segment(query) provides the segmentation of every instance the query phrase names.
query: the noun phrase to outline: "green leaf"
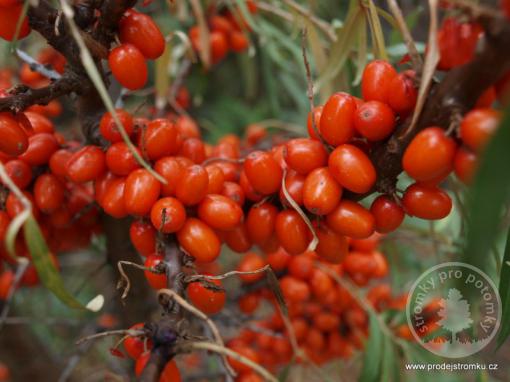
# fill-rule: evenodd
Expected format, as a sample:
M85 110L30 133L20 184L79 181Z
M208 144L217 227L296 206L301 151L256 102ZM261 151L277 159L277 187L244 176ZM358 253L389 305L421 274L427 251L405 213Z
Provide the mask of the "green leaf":
M372 0L368 0L368 19L371 32L371 36L372 42L375 52L375 56L380 59L387 60L388 58L385 47L385 41L383 32L376 6Z
M507 237L506 245L501 272L500 274L499 291L502 305L501 310L502 308L501 326L498 334L497 343L498 349L503 344L510 334L510 295L509 291L510 285L510 228Z
M365 352L363 362L362 372L359 379L359 382L368 382L381 380L380 375L381 364L383 357L384 336L378 324L377 318L374 313L370 312L369 315L369 331L370 335L365 347Z
M485 270L488 263L487 258L499 233L503 217L502 211L504 206L510 199L510 179L508 175L508 163L510 163L510 126L510 110L507 110L501 124L486 148L483 156L472 187L468 196L467 205L468 216L467 221L467 242L462 261L478 267Z
M356 1L351 3L346 19L343 26L337 33L337 41L332 45L328 63L318 81L319 86L323 85L338 74L344 66L356 42L359 28L363 26L364 17L363 12L360 8L359 3Z
M383 339L383 344L382 367L380 380L384 381L388 381L397 382L399 379L399 362L397 356L395 347L391 339L386 336Z
M65 304L72 308L79 309L85 309L87 308L78 301L66 290L59 273L52 261L49 250L47 246L41 231L34 217L31 214L27 219L23 227L27 246L29 250L33 264L37 271L39 278L43 285Z

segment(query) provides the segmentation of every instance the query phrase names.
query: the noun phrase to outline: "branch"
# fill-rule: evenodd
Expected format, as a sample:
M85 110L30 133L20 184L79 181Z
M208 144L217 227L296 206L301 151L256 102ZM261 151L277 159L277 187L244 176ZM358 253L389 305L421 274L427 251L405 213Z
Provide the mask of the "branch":
M387 141L375 148L371 156L372 162L376 168L378 177L374 190L383 193L394 194L397 178L402 171L401 161L406 147L419 132L429 126L438 126L448 130L450 126L452 116L463 115L475 106L476 102L483 92L499 80L510 68L510 24L502 15L495 15L490 11L478 12L471 11L472 16L485 28L485 38L479 51L472 61L448 72L440 83L433 86L428 96L420 117L414 127L411 124L411 117L407 119Z

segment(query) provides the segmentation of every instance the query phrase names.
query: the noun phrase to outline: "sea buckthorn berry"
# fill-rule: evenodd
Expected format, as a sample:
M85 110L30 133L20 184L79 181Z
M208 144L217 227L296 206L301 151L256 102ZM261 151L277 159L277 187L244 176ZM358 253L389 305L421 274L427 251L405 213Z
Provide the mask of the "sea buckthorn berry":
M123 139L115 121L110 112L106 112L103 116L100 121L99 128L102 135L105 139L113 143L122 141ZM133 132L133 118L129 113L122 109L116 109L115 111L117 116L121 123L127 135L130 136Z
M470 150L464 147L461 147L457 149L454 160L454 171L457 177L465 184L470 184L475 174L478 164L478 160L477 155Z
M142 151L146 153L149 159L156 160L163 157L177 154L182 144L181 136L176 125L166 119L157 119L152 121L148 124L146 129L142 134L142 141L140 146Z
M186 219L186 212L181 202L173 197L163 197L153 204L150 215L151 221L156 230L166 233L171 233L176 232L182 228Z
M247 358L255 363L260 363L260 359L258 354L252 349L245 345L240 344L235 346L227 346L232 350L246 358ZM251 372L252 368L230 357L227 357L229 363L232 368L237 372L242 373Z
M306 177L291 170L286 174L285 179L285 187L288 193L292 199L299 205L303 205L303 189ZM285 206L289 207L291 206L284 193L282 187L279 194L281 203Z
M401 224L404 219L405 215L403 208L395 201L386 195L381 195L374 200L370 208L370 211L374 217L375 221L375 228L378 233L388 233L397 229Z
M165 273L158 273L148 270L144 270L145 276L149 284L152 288L157 290L167 288L168 284L167 277ZM164 261L164 257L159 255L154 254L147 257L143 265L148 268L154 268L160 263Z
M438 70L447 70L467 63L473 58L477 43L483 32L483 30L480 25L473 23L462 23L451 17L444 19L442 24L438 32L438 41L440 57L438 64Z
M165 40L158 26L151 17L130 9L121 19L119 25L119 37L122 43L128 43L136 46L145 57L149 59L155 59L161 56L165 49Z
M220 252L221 243L215 232L205 223L198 219L192 218L188 218L180 231L178 231L177 236L179 243L185 251L199 262L207 263L215 260L219 256Z
M306 175L315 169L326 165L328 156L326 151L321 143L312 139L302 138L289 140L285 146L285 160L288 166L299 174Z
M330 228L339 234L358 239L368 238L374 231L375 227L375 220L372 214L360 204L349 200L342 200L338 205L327 217L327 223Z
M50 213L60 207L64 200L65 194L65 187L55 175L51 174L42 174L36 179L33 192L36 205L42 211L46 213Z
M263 195L257 192L253 187L249 181L244 171L241 171L239 178L239 184L242 189L244 194L247 199L254 202L258 202L262 200L263 199Z
M288 271L290 275L294 277L299 279L306 280L311 277L314 267L314 263L313 259L309 256L305 254L294 256L290 259L288 266Z
M125 208L124 202L124 198L125 178L118 178L110 181L106 186L104 193L101 197L101 205L106 213L116 218L123 218L128 214Z
M134 156L131 150L125 142L118 142L113 144L107 149L105 157L106 165L109 170L114 174L120 176L127 176L133 171L140 167L140 165ZM135 152L136 150L140 156L142 156L141 151L135 147Z
M177 184L176 191L176 196L184 205L188 206L197 204L206 196L208 188L208 175L206 170L201 165L193 165L184 169L181 174L181 178Z
M105 153L97 146L90 145L84 147L72 155L67 164L67 175L74 183L82 183L97 179L104 173L106 169Z
M190 159L195 163L198 164L202 163L206 158L205 147L203 141L198 138L189 138L183 141L179 154L179 155Z
M348 242L345 236L334 231L326 224L315 225L316 234L319 241L315 250L318 256L322 259L334 264L337 264L341 262L348 252Z
M169 360L166 364L162 371L158 382L181 382L181 377L180 372L174 360Z
M324 140L331 145L336 146L347 142L355 135L354 124L354 113L356 109L356 103L353 97L346 93L334 93L328 100L323 107L320 118L319 131Z
M343 263L344 270L351 276L356 274L371 275L376 268L376 264L372 260L370 254L359 252L351 251L346 257Z
M244 205L245 197L243 190L239 184L234 182L226 181L227 182L223 182L222 187L220 194L221 194L231 199L235 202L241 206L243 206ZM211 177L208 178L211 180Z
M278 213L275 224L275 231L281 246L288 252L295 255L302 253L306 250L310 241L310 231L300 215L295 210L285 210Z
M124 199L126 211L131 214L135 215L142 216L148 213L153 205L158 199L160 192L160 183L147 169L137 169L130 173L126 180L124 192Z
M11 192L10 192L5 202L5 210L11 219L14 219L18 215L24 211L25 207L21 201ZM32 203L32 210L34 214L39 212L34 202L34 199L31 193L27 191L23 191L23 195Z
M181 178L183 167L181 163L174 157L163 157L156 162L154 166L154 170L160 174L166 181L166 184L161 184L161 192L163 196L171 196L175 195L177 184Z
M280 246L277 250L267 255L267 262L275 272L279 272L284 270L287 268L292 256L283 249Z
M278 210L272 203L263 203L261 204L252 206L247 215L246 220L246 226L249 238L253 243L261 245L268 241L274 233L275 229L276 218L278 214Z
M136 359L144 352L145 346L145 339L141 336L128 336L123 343L124 348L128 354L132 359ZM131 330L140 330L144 328L144 323L138 323L128 328ZM152 348L152 341L148 338L147 344L147 348L150 349Z
M54 133L54 126L52 122L48 118L41 114L34 112L26 111L22 114L24 114L30 123L34 133Z
M29 143L27 134L20 124L18 123L16 119L7 113L0 113L0 151L8 155L15 156L20 155L27 150Z
M412 216L415 216L422 219L433 220L441 219L449 215L452 207L452 201L446 192L436 187L428 187L416 183L409 186L404 193L402 201L406 213Z
M195 121L190 117L185 115L181 115L176 119L175 123L177 128L183 139L192 138L200 138L201 136L199 127Z
M310 298L310 289L307 283L301 280L291 276L285 276L280 279L280 284L283 295L286 300L290 303L298 303L306 301Z
M233 31L228 35L229 41L229 46L232 51L237 52L242 52L246 50L249 46L250 44L249 40L245 34L245 33L238 31Z
M156 231L153 226L149 223L141 220L136 220L131 223L129 233L131 242L137 251L143 256L147 256L155 252L156 248Z
M190 300L198 309L207 314L214 314L220 312L224 307L226 300L226 293L221 290L217 290L209 289L200 282L196 281L189 284L187 288L187 293ZM221 289L222 285L220 280L206 279L208 283L214 284Z
M109 65L113 75L122 86L130 90L137 90L143 88L147 81L148 73L147 66L143 55L138 48L131 44L121 44L110 51L108 59Z
M364 137L371 141L378 141L387 138L393 131L395 127L395 116L393 110L386 104L379 101L368 101L358 107L354 115L354 127Z
M479 152L484 148L497 128L501 118L501 113L496 110L488 108L482 109L475 109L466 114L460 125L460 136L464 144L474 151Z
M283 174L282 169L270 153L259 151L254 151L248 155L244 163L244 171L249 182L256 192L264 195L268 195L279 191L281 184Z
M72 154L69 150L65 149L59 149L52 154L49 160L49 166L52 173L61 178L65 178L67 175L67 164L69 160L72 156Z
M47 164L52 154L59 148L57 140L53 134L45 133L38 133L40 134L35 134L29 137L29 142L28 147L24 153L19 156L19 158L27 163L32 166L38 166L42 165Z
M370 101L374 100L386 103L388 103L391 96L389 92L391 82L398 74L391 64L383 60L376 60L369 63L365 68L362 77L361 86L362 96L365 101Z
M357 251L364 252L368 253L375 250L378 246L383 235L375 231L371 236L365 239L354 239L350 240L350 244L351 248Z
M404 170L414 179L418 181L429 181L441 175L448 174L451 170L456 149L456 145L454 140L446 135L444 130L438 127L428 127L420 132L411 142L405 151L402 162Z
M242 272L252 272L260 269L264 267L266 263L262 257L255 253L251 252L244 255L242 259L239 263L237 267L237 271ZM255 282L264 278L265 276L264 272L259 273L238 275L243 282L247 283L251 283Z
M233 27L229 20L225 17L218 15L212 15L208 20L211 30L221 32L225 34L229 34L233 29Z
M8 41L12 41L15 35L17 27L18 22L23 12L23 4L19 3L10 6L2 7L0 13L0 38ZM28 22L28 18L24 16L18 35L17 39L19 40L25 37L29 34L31 30Z
M314 112L309 112L307 120L307 130L309 135L311 139L318 140L320 139L314 128L314 127L312 119L312 114L314 117L315 123L315 127L319 133L320 129L320 121L322 113L323 108L322 104L321 106L316 106L313 111Z
M222 194L223 186L225 181L225 177L223 171L219 166L213 164L211 165L206 165L205 169L208 175L208 185L207 194Z
M369 191L375 183L376 179L376 171L371 161L365 153L355 146L348 144L344 144L336 148L330 155L328 165L331 174L340 185L345 188L356 193L364 193Z
M235 228L224 233L223 238L226 245L235 252L239 253L243 253L248 251L252 247L252 243L249 238L247 229L245 224L241 223Z
M238 299L238 304L239 310L245 314L251 314L255 312L260 304L260 298L259 294L255 293L249 293L242 296Z
M11 179L20 189L24 189L29 185L32 180L32 170L30 166L23 161L18 159L14 159L7 162L4 166L5 170L7 174Z
M393 78L389 85L389 87L387 101L390 107L397 113L406 116L414 109L417 99L417 90L414 84L415 73L409 70L399 74Z
M235 228L241 221L243 217L243 212L240 206L232 200L222 195L214 194L210 194L205 196L198 206L197 210L199 218L213 228L220 230L230 230Z
M342 194L342 188L336 181L331 174L328 167L322 167L314 170L307 176L303 188L303 202L306 208L315 215L325 215L331 212L337 206Z

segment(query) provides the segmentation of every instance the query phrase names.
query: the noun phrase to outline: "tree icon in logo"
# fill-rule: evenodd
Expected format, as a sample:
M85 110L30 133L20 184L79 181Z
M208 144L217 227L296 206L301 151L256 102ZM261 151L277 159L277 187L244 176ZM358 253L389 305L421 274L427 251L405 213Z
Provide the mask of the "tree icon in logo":
M443 307L438 311L438 315L442 318L436 323L446 330L451 332L452 334L450 343L458 342L457 337L458 333L472 326L473 322L471 318L470 305L459 290L455 288L449 289L447 299L441 299L439 304Z

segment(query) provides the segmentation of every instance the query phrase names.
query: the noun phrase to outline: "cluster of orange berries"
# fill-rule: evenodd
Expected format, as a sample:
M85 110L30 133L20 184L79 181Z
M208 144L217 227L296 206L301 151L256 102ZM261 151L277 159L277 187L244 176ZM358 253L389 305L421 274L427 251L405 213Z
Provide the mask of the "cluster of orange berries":
M249 46L249 41L245 33L251 29L242 15L241 11L236 12L235 16L229 9L222 10L221 14L216 13L216 9L211 9L212 15L208 17L209 39L211 58L213 64L217 64L225 58L229 51L236 52L236 53L245 51ZM201 42L200 27L197 25L190 28L188 34L193 47L197 51L201 51ZM257 13L257 7L255 3L251 1L246 1L246 5L249 12L253 14Z

